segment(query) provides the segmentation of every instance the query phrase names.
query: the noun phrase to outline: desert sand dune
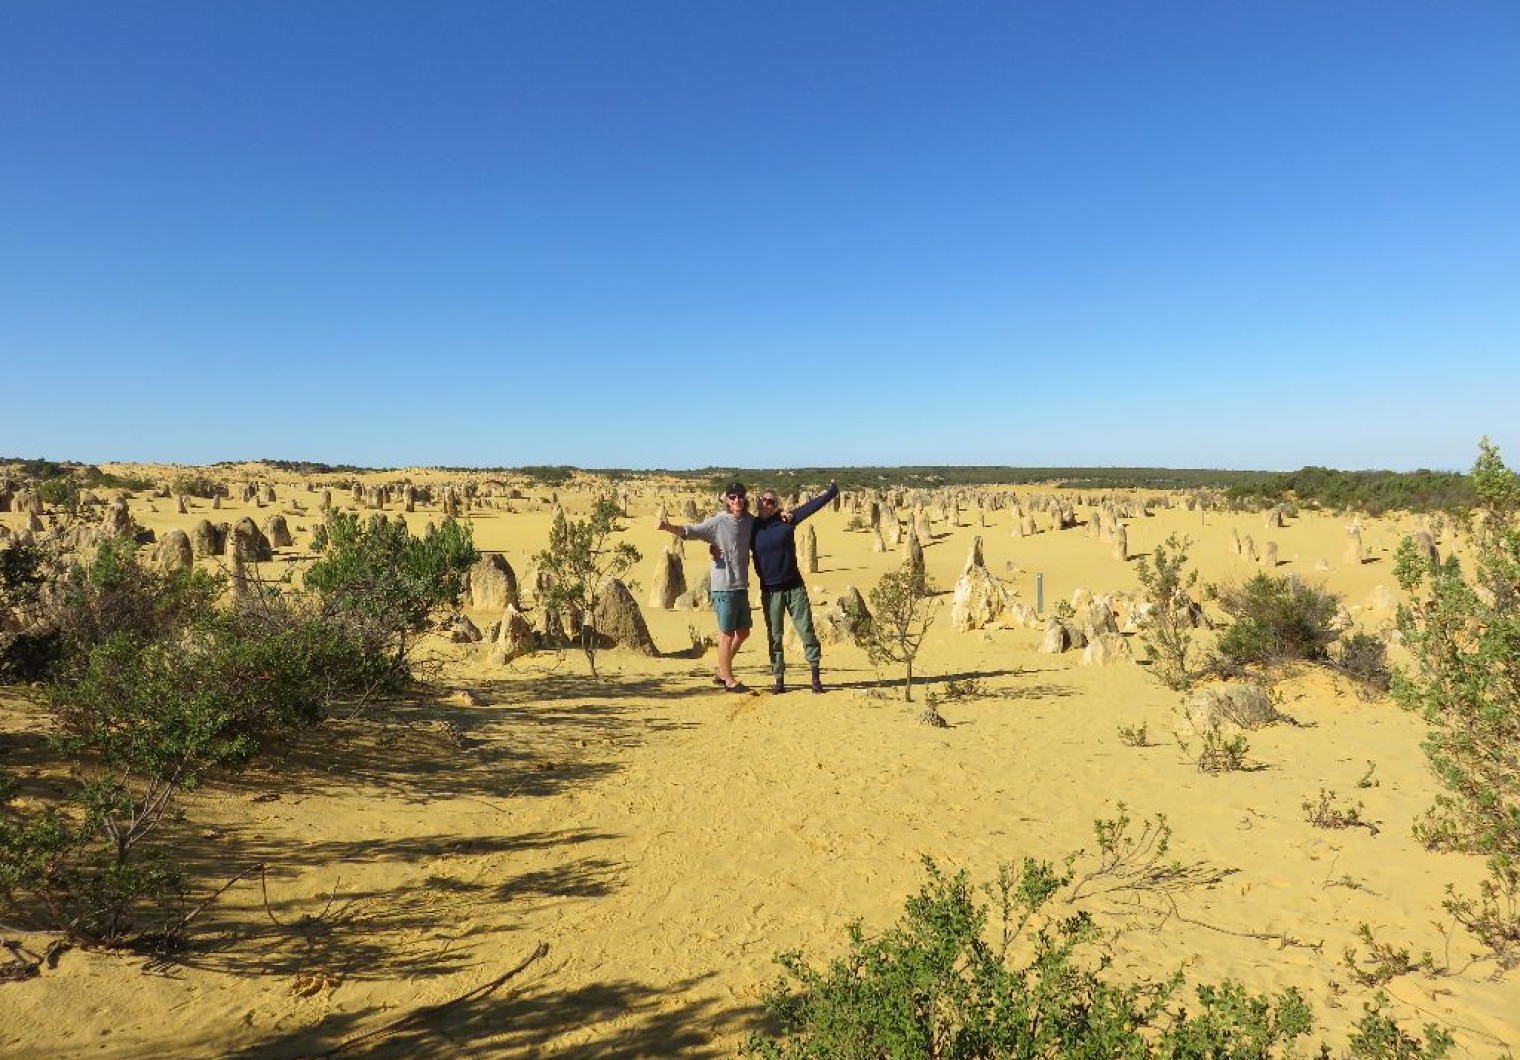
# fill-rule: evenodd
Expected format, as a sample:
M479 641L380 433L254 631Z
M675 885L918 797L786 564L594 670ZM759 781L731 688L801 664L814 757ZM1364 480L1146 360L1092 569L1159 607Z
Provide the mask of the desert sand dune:
M1418 720L1385 699L1363 701L1343 679L1307 668L1279 685L1279 708L1294 721L1249 732L1248 771L1206 775L1172 736L1180 698L1133 661L1082 666L1082 652L1040 653L1044 623L952 632L948 596L978 535L988 571L1046 614L1078 593L1138 593L1135 562L1174 532L1192 537L1191 558L1207 581L1243 580L1260 569L1234 543L1274 544L1277 567L1341 595L1360 628L1387 630L1396 598L1391 552L1418 518L1362 520L1360 562L1347 561L1347 516L1305 512L1265 527L1262 513L1188 510L1180 502L1124 519L1124 554L1088 531L1089 497L1071 497L1078 526L1019 536L1020 514L1008 506L930 520L923 553L945 606L919 657L919 703L906 704L853 644L825 645L826 693L728 695L710 683L714 655L691 647L713 628L711 611L649 608L645 597L669 536L655 529L655 511L714 506L672 480L625 483L626 535L641 551L638 598L661 656L605 651L596 682L576 652L491 663L488 646L428 637L422 652L437 662L416 693L331 722L284 757L186 796L179 847L206 893L249 864L268 864L205 909L189 948L164 960L70 949L34 980L0 984L0 1054L8 1056L296 1056L317 1054L423 1007L454 1001L446 1011L356 1048L354 1054L396 1056L731 1056L761 1018L778 951L800 946L817 960L841 953L848 921L886 927L922 881L921 855L984 880L1027 855L1057 860L1093 844L1094 818L1165 816L1174 830L1171 855L1194 871L1174 903L1099 901L1119 973L1157 979L1183 964L1195 983L1235 977L1256 991L1298 986L1315 1006L1319 1038L1338 1043L1375 991L1354 982L1341 958L1362 923L1417 955L1428 949L1449 974L1400 976L1384 987L1401 1022L1448 1026L1469 1056L1520 1046L1520 986L1494 973L1440 907L1448 883L1471 892L1483 873L1480 859L1426 852L1409 831L1434 794ZM267 482L274 497L210 501L131 498L131 516L154 533L282 513L294 538L259 569L273 577L306 561L323 488L351 506L353 491L252 466L228 474ZM524 586L558 503L581 512L605 484L527 485L461 508L480 549L502 554ZM847 506L814 516L820 571L807 577L816 610L852 585L864 591L903 560L905 542L878 552ZM0 742L7 768L46 774L35 709L8 693ZM1300 806L1324 788L1362 806L1371 828L1315 829ZM922 693L973 677L983 694L939 703L948 729L919 724ZM736 660L741 680L768 689L762 628ZM461 477L417 470L365 479L435 486ZM487 994L465 998L529 959L543 943L548 952ZM692 542L684 550L686 578L701 574L706 550ZM441 511L422 502L406 518L415 531ZM1144 725L1147 745L1126 746L1117 729ZM6 511L0 521L19 531L26 516ZM481 630L502 614L470 611ZM995 491L1027 500L1040 490Z

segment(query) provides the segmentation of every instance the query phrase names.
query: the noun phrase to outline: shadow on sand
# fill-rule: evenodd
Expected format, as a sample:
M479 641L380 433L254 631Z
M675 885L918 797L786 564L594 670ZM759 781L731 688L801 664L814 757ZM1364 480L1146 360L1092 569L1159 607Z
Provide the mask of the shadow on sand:
M346 1040L371 1033L406 1014L394 1011L384 1014L341 1012L329 1014L320 1024L231 1053L209 1041L206 1054L243 1058L268 1057L360 1056L381 1058L530 1057L545 1055L552 1045L554 1056L569 1060L612 1060L677 1056L699 1060L727 1055L714 1042L761 1026L761 1013L755 1008L723 1008L710 999L687 1000L683 995L700 988L706 976L660 985L621 980L595 983L565 991L551 989L552 971L543 973L535 965L494 991L455 1004L398 1029L355 1044L352 1049L339 1049ZM488 983L491 971L481 971L478 979Z

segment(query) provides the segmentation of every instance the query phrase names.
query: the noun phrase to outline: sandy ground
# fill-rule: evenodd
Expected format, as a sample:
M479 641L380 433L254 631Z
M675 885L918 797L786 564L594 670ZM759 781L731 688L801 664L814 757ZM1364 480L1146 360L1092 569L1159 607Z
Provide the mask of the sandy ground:
M711 631L711 612L645 611L662 658L606 651L595 682L580 655L537 655L508 666L490 665L482 647L426 642L439 664L419 694L331 723L288 756L185 797L176 844L206 894L246 865L267 864L205 909L191 947L165 961L71 949L35 980L0 984L0 1056L300 1056L318 1054L432 1004L450 1007L346 1050L344 1056L703 1057L731 1055L758 1025L777 952L798 946L820 961L841 952L847 922L886 927L923 881L922 855L989 881L1000 863L1092 850L1094 818L1165 814L1191 883L1165 900L1095 899L1123 975L1161 977L1182 964L1196 983L1235 976L1257 991L1297 986L1311 999L1324 1039L1339 1043L1374 991L1353 981L1342 957L1363 922L1396 947L1432 953L1442 973L1402 975L1384 987L1400 1019L1452 1028L1463 1055L1491 1056L1520 1046L1520 979L1497 979L1440 906L1448 883L1470 892L1482 873L1477 859L1425 852L1409 829L1434 794L1415 720L1388 701L1364 702L1331 676L1309 671L1281 684L1282 707L1297 722L1250 732L1249 771L1204 775L1172 736L1178 699L1138 665L1081 666L1079 652L1040 654L1037 628L950 632L947 601L918 665L930 688L977 676L985 694L940 705L950 728L929 728L899 699L853 645L825 649L829 693L771 695L759 637L739 656L739 675L762 693L728 696L709 683L714 654L692 655L690 630ZM1135 590L1135 560L1175 531L1193 537L1192 558L1208 580L1242 580L1256 570L1226 548L1230 530L1278 543L1281 567L1340 594L1367 629L1390 622L1391 551L1412 521L1367 523L1368 563L1344 562L1345 518L1307 514L1267 531L1260 515L1188 512L1179 506L1129 521L1129 561L1079 527L1020 539L1007 509L938 525L925 553L931 574L948 590L979 533L989 568L1033 604L1041 575L1046 609L1077 590ZM873 554L867 534L846 532L847 512L816 515L822 571L808 579L815 600L872 585L903 553ZM523 486L524 498L470 513L478 547L504 553L521 579L547 535L550 490ZM276 475L277 504L175 514L173 501L133 499L135 518L155 530L287 508L298 539L271 567L299 566L316 519L314 494ZM36 786L49 778L35 710L15 693L0 698L0 765ZM686 495L654 482L630 485L628 537L645 555L637 574L646 587L665 536L653 527L657 503L677 512ZM1328 788L1378 829L1317 830L1300 805ZM1148 745L1126 746L1117 729L1144 724ZM592 495L560 489L573 515ZM792 651L793 683L806 683L799 652ZM38 951L47 938L4 932ZM688 574L704 560L688 545Z

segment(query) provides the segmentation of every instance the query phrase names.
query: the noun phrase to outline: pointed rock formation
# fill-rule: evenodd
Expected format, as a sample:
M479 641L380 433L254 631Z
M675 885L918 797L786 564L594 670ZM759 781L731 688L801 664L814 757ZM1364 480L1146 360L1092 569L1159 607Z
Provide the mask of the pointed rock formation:
M597 635L612 646L633 650L651 657L657 657L659 652L652 639L646 622L633 595L621 580L613 578L606 581L601 588L592 621L592 625Z

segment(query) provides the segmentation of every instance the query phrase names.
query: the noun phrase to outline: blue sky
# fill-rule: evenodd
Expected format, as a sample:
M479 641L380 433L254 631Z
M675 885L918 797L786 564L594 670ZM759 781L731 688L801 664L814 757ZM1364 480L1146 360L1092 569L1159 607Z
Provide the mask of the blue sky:
M1054 3L737 0L342 0L14 0L0 8L0 454L82 460L210 461L270 457L380 466L564 464L645 468L886 464L1467 469L1484 434L1520 462L1520 4L1344 0Z

